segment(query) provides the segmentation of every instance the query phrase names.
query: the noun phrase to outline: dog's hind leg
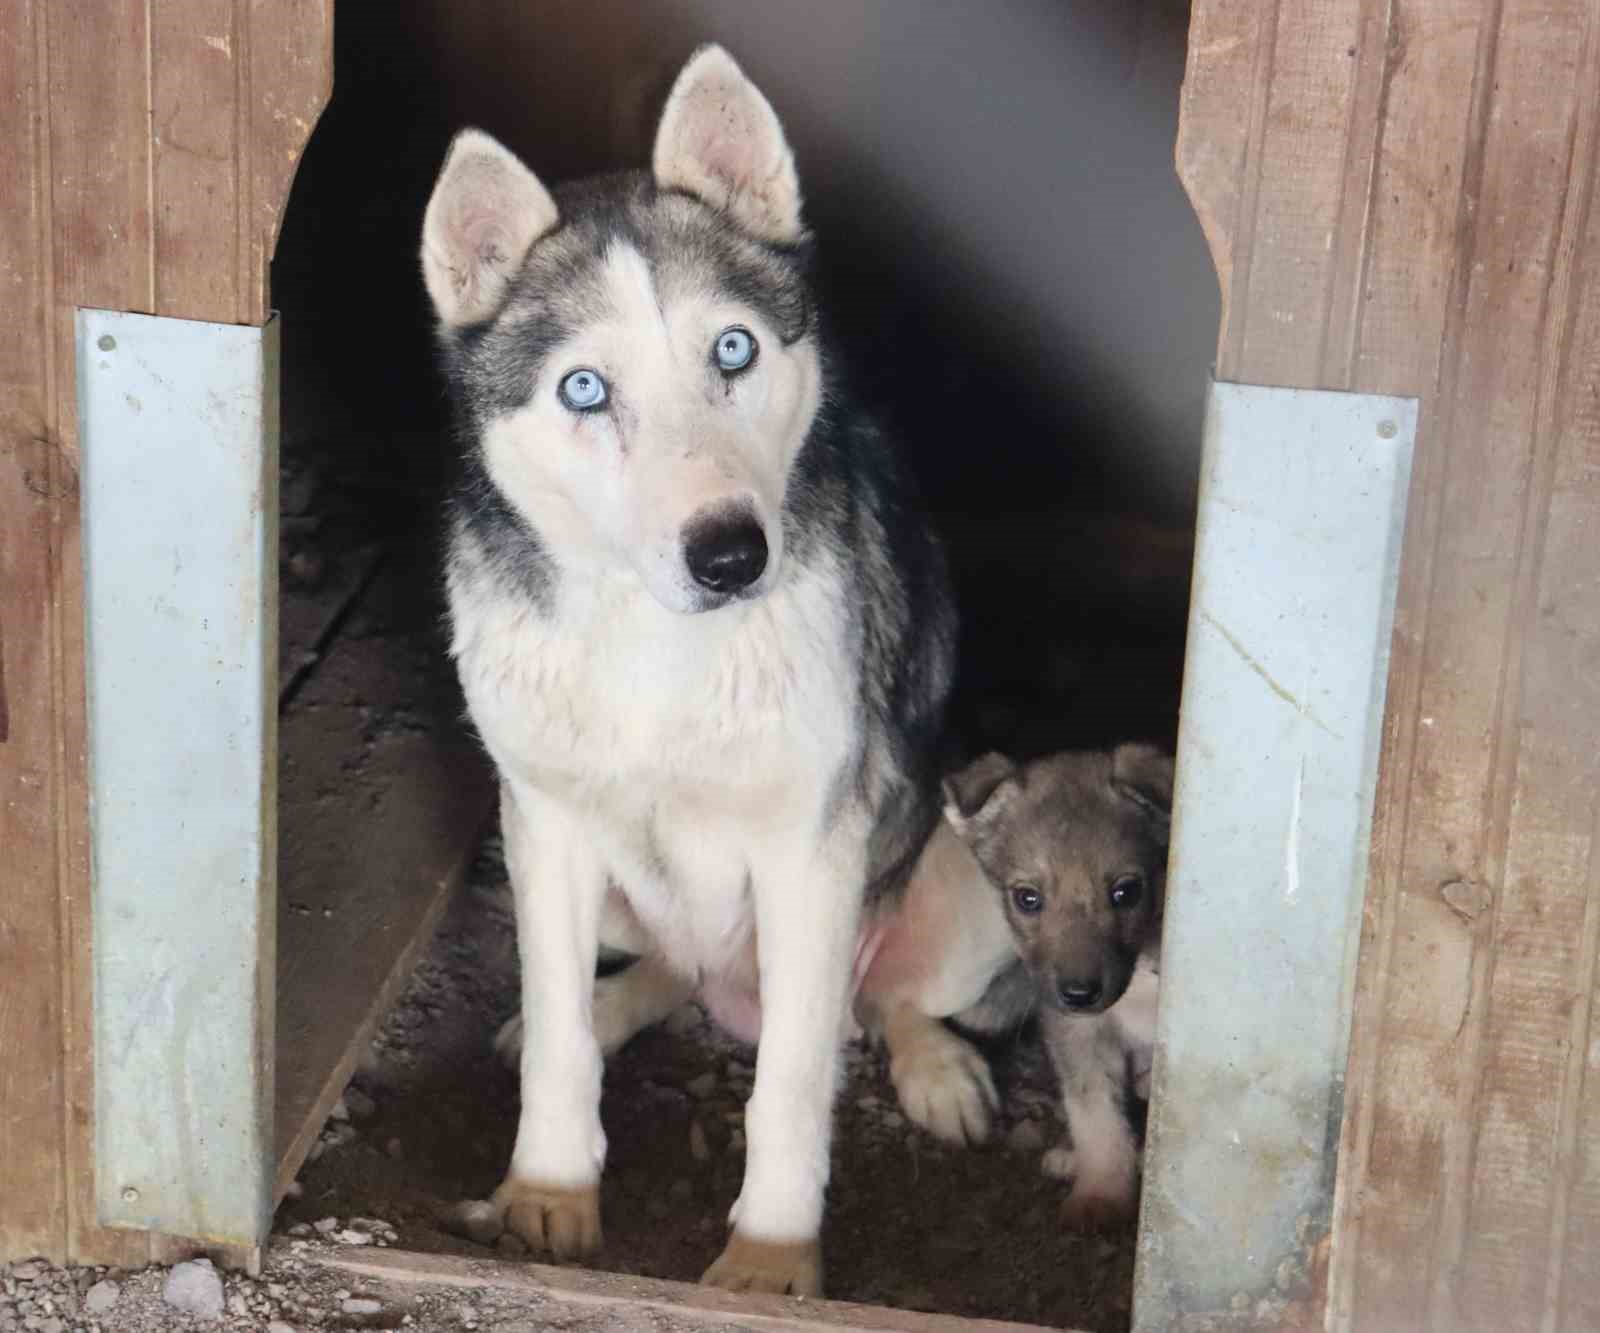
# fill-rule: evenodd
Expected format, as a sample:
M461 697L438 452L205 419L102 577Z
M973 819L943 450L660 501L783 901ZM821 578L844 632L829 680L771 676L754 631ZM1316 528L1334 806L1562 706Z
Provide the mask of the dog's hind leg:
M584 828L568 809L533 788L502 783L502 826L515 905L522 977L522 1011L526 1017L521 1064L521 1111L510 1170L492 1199L506 1226L534 1249L565 1258L589 1254L600 1245L599 1182L607 1145L598 1115L602 1062L591 1021L591 1004L598 943L598 919L606 882L605 870L594 853L592 831Z
M634 1035L664 1019L694 994L693 983L674 973L658 955L646 954L619 971L595 980L592 1015L593 1033L603 1056L608 1057L622 1048ZM523 1021L520 1013L503 1024L495 1039L495 1049L505 1064L514 1071L519 1070L523 1040Z
M1042 1017L1047 1047L1057 1072L1070 1141L1045 1154L1041 1164L1046 1173L1070 1182L1070 1191L1062 1207L1062 1220L1069 1225L1089 1226L1126 1220L1135 1215L1138 1195L1139 1159L1136 1138L1126 1112L1128 1066L1120 1037L1113 1022L1106 1015L1081 1016L1048 1011Z
M762 1017L754 1089L746 1108L747 1158L742 1190L730 1216L735 1226L727 1247L702 1280L728 1289L816 1295L822 1290L820 1233L842 1033L851 982L864 880L865 833L860 815L847 811L819 845L799 830L774 836L751 862Z

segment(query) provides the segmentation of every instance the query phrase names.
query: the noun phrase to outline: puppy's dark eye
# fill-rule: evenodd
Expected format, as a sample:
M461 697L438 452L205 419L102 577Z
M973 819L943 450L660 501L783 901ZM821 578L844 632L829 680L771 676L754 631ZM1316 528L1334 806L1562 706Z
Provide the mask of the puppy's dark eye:
M1130 909L1138 905L1144 895L1145 881L1141 875L1124 875L1115 880L1109 889L1109 897L1112 907L1120 909Z
M1041 911L1044 904L1043 896L1037 888L1028 884L1016 884L1010 890L1012 900L1017 910L1024 915L1033 915Z

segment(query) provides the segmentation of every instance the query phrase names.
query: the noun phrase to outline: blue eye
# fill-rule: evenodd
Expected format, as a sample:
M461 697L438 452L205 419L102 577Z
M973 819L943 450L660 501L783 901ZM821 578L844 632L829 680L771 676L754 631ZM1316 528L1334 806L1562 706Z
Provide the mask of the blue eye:
M603 405L607 398L607 389L604 379L595 371L586 367L570 371L560 382L558 394L563 404L570 409L577 412L591 411Z
M734 326L721 332L717 337L714 347L714 357L719 368L726 373L733 373L744 369L752 363L756 355L757 345L753 335L744 327Z

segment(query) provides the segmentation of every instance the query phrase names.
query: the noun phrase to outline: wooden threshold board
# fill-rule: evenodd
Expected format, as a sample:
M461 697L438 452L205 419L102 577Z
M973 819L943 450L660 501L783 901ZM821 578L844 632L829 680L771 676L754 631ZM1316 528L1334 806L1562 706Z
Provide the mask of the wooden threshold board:
M281 1201L353 1071L361 1052L407 979L468 865L492 809L494 787L487 761L461 721L461 705L428 598L417 596L416 574L390 562L359 587L336 639L322 646L314 672L303 679L280 719L278 931L274 1198Z
M590 1330L650 1330L654 1333L698 1333L702 1330L789 1330L793 1333L840 1333L894 1330L898 1333L1041 1333L1043 1326L998 1320L974 1319L825 1300L730 1292L693 1284L542 1264L351 1247L324 1247L277 1239L272 1246L278 1255L347 1275L348 1285L403 1301L420 1288L440 1288L487 1303L493 1297L517 1302L534 1327L558 1327L580 1333Z

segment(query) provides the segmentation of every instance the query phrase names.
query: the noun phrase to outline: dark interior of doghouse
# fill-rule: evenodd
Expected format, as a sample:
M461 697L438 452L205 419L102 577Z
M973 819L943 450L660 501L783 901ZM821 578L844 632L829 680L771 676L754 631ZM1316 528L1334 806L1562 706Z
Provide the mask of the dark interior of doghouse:
M334 1216L385 1219L409 1247L486 1253L437 1225L436 1206L492 1190L511 1148L517 1089L489 1051L493 1029L515 1006L514 945L493 825L450 894L490 792L444 655L438 564L442 503L454 466L416 257L421 211L453 128L481 124L551 180L647 162L655 113L682 59L708 38L727 45L776 106L795 150L841 355L875 405L905 439L952 558L963 616L962 667L949 733L953 759L993 747L1019 756L1135 738L1175 741L1204 389L1219 316L1216 277L1171 165L1187 13L1181 0L1078 6L1050 0L857 0L825 7L705 0L639 5L407 2L339 7L333 96L297 174L271 276L282 327L280 1156L299 1132L312 1154L276 1221L280 1230ZM1026 1032L998 1049L1008 1106L994 1142L977 1150L947 1149L901 1122L878 1055L853 1051L841 1108L826 1240L830 1296L1103 1330L1127 1325L1133 1232L1065 1233L1054 1217L1061 1186L1039 1173L1038 1157L1061 1133L1048 1075ZM634 1041L607 1071L606 1268L692 1280L716 1254L742 1165L739 1112L754 1055L687 1018ZM362 1016L381 1020L338 1120L302 1127L351 1028ZM423 934L438 910L444 924L421 955L373 943ZM367 1011L402 982L401 1000L381 1015Z

